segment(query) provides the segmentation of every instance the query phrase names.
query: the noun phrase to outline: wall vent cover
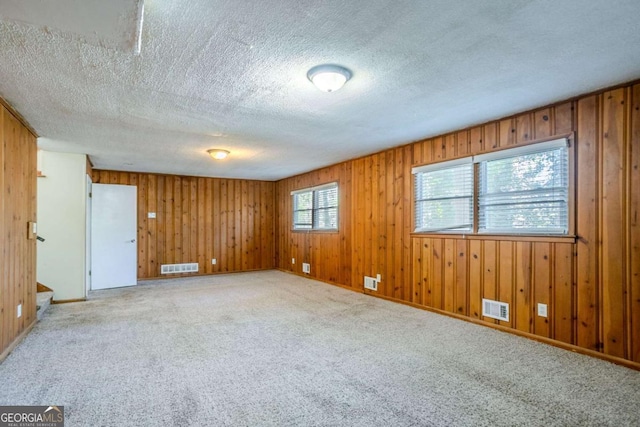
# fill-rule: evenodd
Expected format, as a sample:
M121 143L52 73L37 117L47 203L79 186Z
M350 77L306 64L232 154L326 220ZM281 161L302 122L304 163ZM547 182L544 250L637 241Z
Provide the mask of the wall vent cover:
M483 311L482 316L492 318L504 321L509 321L509 305L506 303L491 300L487 299L482 300Z
M310 264L308 263L303 263L302 265L302 269L303 273L310 274Z
M198 272L199 268L199 263L183 263L181 264L165 264L161 265L161 274L174 274L189 273Z
M365 276L364 279L364 288L370 290L377 291L377 287L378 283L376 279L372 277Z

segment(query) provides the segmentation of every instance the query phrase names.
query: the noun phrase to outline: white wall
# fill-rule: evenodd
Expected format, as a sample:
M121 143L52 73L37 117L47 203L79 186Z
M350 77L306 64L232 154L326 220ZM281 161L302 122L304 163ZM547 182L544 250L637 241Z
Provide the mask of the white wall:
M65 300L85 298L86 238L86 155L41 151L42 172L45 176L37 179L37 204L38 234L47 240L43 242L38 242L37 261L37 281L54 290L54 300Z

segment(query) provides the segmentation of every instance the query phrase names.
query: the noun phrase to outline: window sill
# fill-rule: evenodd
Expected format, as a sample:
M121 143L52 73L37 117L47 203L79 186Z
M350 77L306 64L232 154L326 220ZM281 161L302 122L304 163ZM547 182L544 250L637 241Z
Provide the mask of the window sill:
M574 235L558 235L512 234L492 234L448 233L418 232L411 232L411 238L433 238L446 239L469 240L486 240L509 241L539 242L558 243L576 243L577 237Z
M291 232L294 233L315 234L338 234L340 230L334 229L336 230L321 230L305 229L307 230L301 229L292 229Z

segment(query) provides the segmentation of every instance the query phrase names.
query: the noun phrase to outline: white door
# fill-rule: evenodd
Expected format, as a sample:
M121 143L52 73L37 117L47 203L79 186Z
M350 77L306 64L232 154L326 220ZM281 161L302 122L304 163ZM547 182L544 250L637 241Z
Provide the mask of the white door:
M129 286L137 285L137 245L136 241L137 225L137 186L102 184L92 184L91 263L91 286L92 290Z

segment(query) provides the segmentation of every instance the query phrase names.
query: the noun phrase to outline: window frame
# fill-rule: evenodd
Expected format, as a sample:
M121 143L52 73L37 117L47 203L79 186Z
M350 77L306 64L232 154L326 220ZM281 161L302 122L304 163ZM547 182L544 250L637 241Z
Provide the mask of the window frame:
M312 187L309 187L291 191L291 228L292 232L330 232L339 232L340 202L340 198L339 183L336 181ZM336 209L336 227L318 227L317 224L318 212L331 209ZM319 192L326 189L331 189L335 187L336 195L336 205L327 207L319 208L317 202ZM311 228L297 228L295 222L296 212L300 211L311 211ZM311 199L311 209L300 209L296 210L296 196L305 193L312 193Z
M413 198L414 232L419 233L442 233L446 232L450 233L463 234L472 232L475 225L475 168L472 157L466 157L417 167L412 169L413 183ZM418 192L417 183L417 176L422 173L437 172L457 168L463 166L471 166L471 192L470 196L461 196L449 197L449 199L471 199L471 220L470 229L461 230L460 228L445 228L423 227L418 228L416 223L417 217L417 208L419 202L428 201L436 201L440 198L422 199L418 200L416 197Z
M549 138L536 140L514 146L503 147L475 155L458 157L450 160L418 166L412 168L411 201L411 213L412 235L455 236L468 236L473 239L480 239L497 237L509 240L515 238L524 238L528 240L559 241L575 240L575 155L574 151L575 141L574 132ZM513 232L503 233L489 230L485 231L479 231L479 191L480 181L479 172L480 162L489 159L494 160L545 151L553 149L544 150L544 146L550 147L561 142L565 143L567 148L568 196L567 204L568 220L567 233L539 233L527 231L521 233ZM474 164L473 225L472 231L445 230L441 231L422 231L416 228L416 181L415 174L440 164L444 165L449 162L462 161L470 161Z

